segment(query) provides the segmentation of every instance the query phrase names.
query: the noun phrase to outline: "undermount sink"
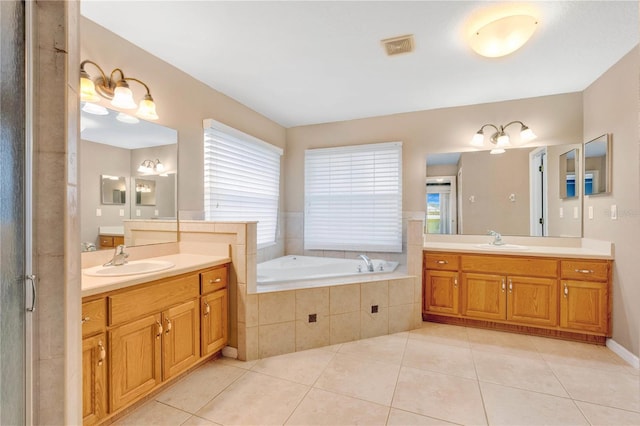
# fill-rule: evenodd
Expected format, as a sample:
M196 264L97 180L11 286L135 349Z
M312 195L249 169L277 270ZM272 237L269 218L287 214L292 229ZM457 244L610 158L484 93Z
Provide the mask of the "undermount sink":
M520 245L512 244L508 244L496 245L488 243L483 243L485 244L475 244L475 248L476 247L484 249L501 250L528 250L529 248L530 247Z
M88 276L106 277L123 276L150 273L170 269L176 265L172 262L160 260L141 260L139 261L131 261L123 265L117 266L98 266L86 269L82 272Z

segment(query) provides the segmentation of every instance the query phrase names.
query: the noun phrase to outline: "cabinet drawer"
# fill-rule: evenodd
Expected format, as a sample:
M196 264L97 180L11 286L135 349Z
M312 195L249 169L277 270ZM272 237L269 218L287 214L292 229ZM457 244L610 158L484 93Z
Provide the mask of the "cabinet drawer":
M115 247L114 244L114 238L110 236L101 236L99 237L100 247L102 248L106 248Z
M459 255L447 253L431 252L424 252L424 269L441 270L452 270L457 271L459 266Z
M94 301L88 302L82 304L82 336L84 337L95 333L104 331L106 327L106 299L102 298Z
M520 276L547 277L553 278L557 277L558 269L558 261L550 259L514 257L494 256L472 255L463 255L461 258L462 271L491 273Z
M229 266L225 265L218 268L204 272L200 274L201 294L207 294L220 289L227 287L228 281L228 267Z
M561 260L561 277L564 279L570 279L594 281L607 281L609 274L609 262L605 261L581 260Z
M199 296L199 274L192 274L155 282L151 285L117 294L109 296L109 324L112 325L122 323L142 316L156 313L177 304Z

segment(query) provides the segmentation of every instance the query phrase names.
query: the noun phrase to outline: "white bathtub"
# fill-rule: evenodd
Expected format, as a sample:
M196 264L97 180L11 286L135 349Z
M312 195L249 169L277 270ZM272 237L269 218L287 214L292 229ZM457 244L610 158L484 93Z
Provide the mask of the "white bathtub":
M296 281L319 280L325 278L330 278L356 276L367 276L394 272L399 262L376 259L372 259L375 271L369 272L365 263L361 258L350 259L315 257L307 256L289 255L257 264L257 286L269 285Z

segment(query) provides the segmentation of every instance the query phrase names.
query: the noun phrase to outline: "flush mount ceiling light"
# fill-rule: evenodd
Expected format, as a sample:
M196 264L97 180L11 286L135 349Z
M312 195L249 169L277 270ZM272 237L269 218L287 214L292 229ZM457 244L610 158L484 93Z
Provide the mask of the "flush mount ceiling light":
M150 160L144 160L140 165L137 170L140 173L148 174L155 173L163 173L165 170L164 166L159 159L154 160L156 161Z
M465 26L467 42L474 51L480 55L491 58L496 58L510 54L522 47L532 36L536 30L539 21L537 17L539 13L534 5L524 4L500 4L494 6L477 10Z
M496 131L488 138L493 147L490 153L493 154L500 154L505 152L504 148L511 145L510 136L505 130L508 127L513 124L518 124L521 126L520 131L520 137L521 143L526 143L536 138L536 136L530 128L520 121L513 121L503 126L503 125L498 126L489 123L482 126L472 138L471 145L477 147L483 147L485 139L484 130L487 126L492 128Z
M111 100L111 104L116 107L126 109L133 109L138 107L136 114L139 117L148 120L156 120L159 118L156 112L156 107L147 85L139 79L125 76L122 70L118 68L114 69L108 78L99 65L94 62L89 60L84 60L80 66L80 83L81 101L88 102L96 102L100 101L101 97ZM129 82L136 82L144 86L146 93L137 106L134 100L132 91L129 87ZM93 80L84 68L86 64L94 65L100 71L100 75Z

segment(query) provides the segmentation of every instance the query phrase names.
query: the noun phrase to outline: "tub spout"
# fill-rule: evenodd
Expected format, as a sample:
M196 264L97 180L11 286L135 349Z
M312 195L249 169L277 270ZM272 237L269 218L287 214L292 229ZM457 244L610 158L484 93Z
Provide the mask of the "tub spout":
M374 266L371 260L368 256L364 254L360 254L359 257L363 259L365 262L367 266L367 270L370 272L374 272Z

